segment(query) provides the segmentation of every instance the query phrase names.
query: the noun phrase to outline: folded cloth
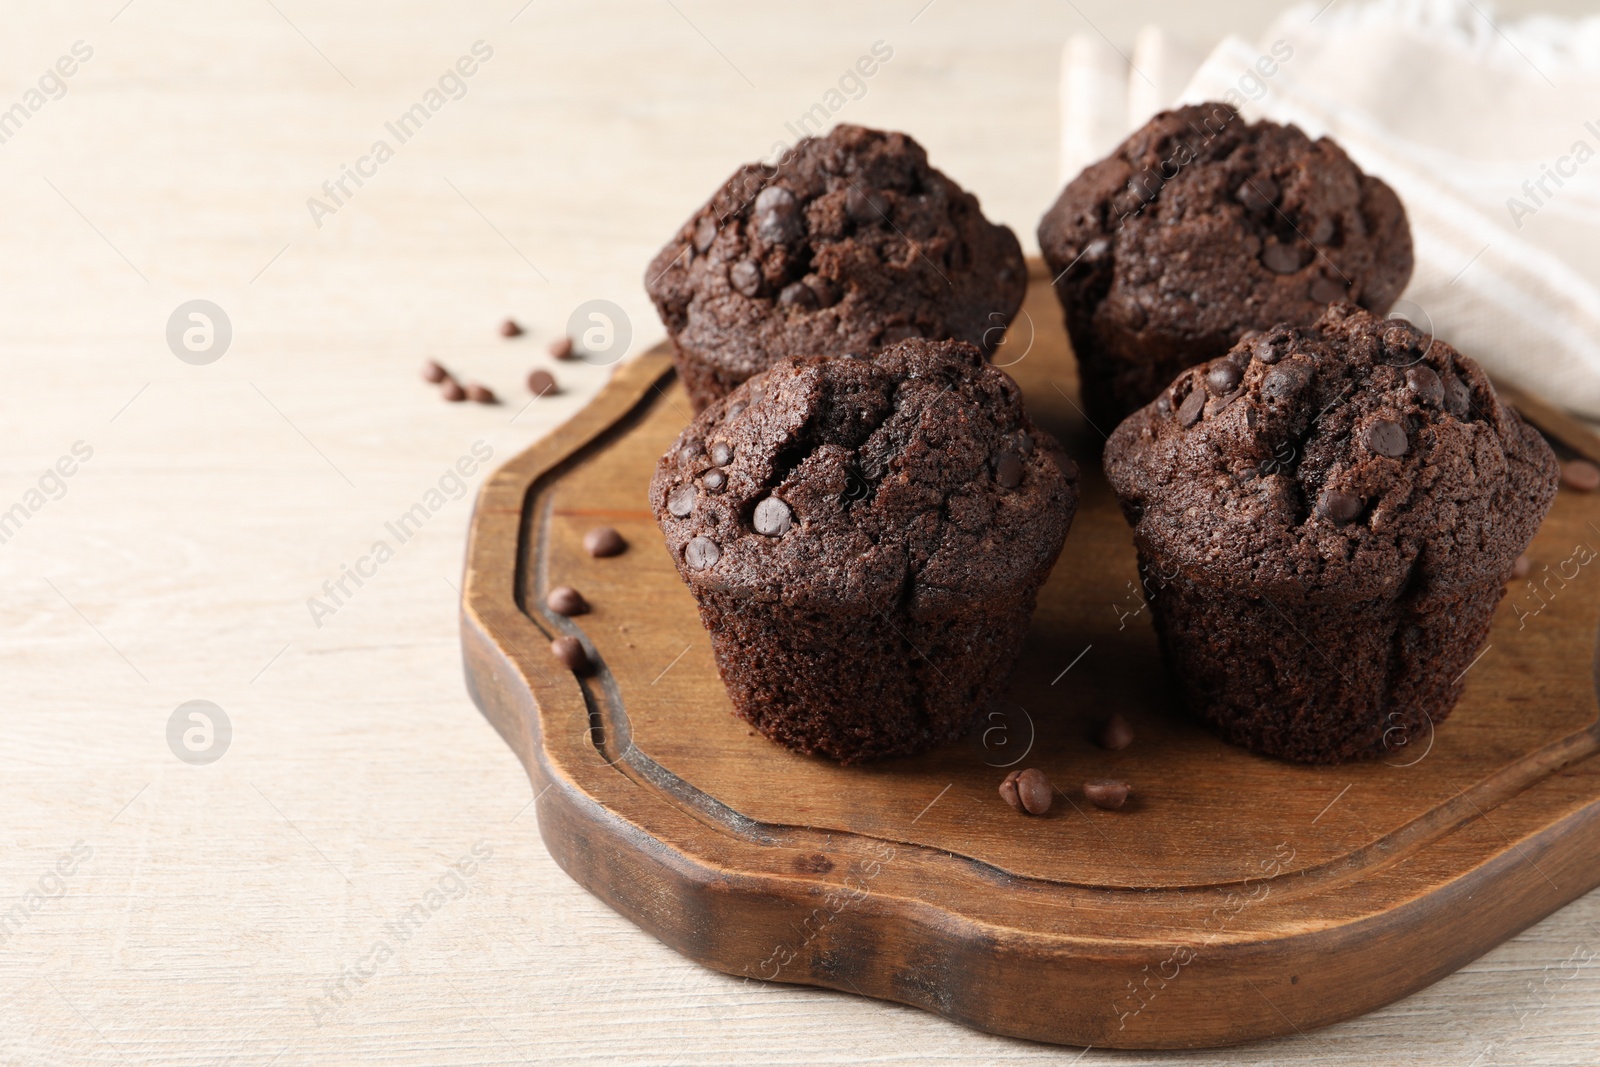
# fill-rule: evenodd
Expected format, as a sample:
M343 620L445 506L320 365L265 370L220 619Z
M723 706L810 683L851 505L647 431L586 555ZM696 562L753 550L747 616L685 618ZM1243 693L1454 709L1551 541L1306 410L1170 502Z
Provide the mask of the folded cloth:
M1592 419L1600 419L1600 17L1573 20L1539 17L1500 25L1489 9L1465 0L1377 0L1364 4L1318 3L1290 9L1255 47L1230 37L1210 54L1171 104L1224 99L1250 117L1295 123L1312 135L1332 136L1363 169L1388 181L1406 205L1415 243L1416 272L1395 311L1449 341L1499 377ZM1173 77L1182 60L1172 48L1146 72L1137 49L1127 73L1129 86ZM1127 133L1149 117L1132 113L1126 91Z

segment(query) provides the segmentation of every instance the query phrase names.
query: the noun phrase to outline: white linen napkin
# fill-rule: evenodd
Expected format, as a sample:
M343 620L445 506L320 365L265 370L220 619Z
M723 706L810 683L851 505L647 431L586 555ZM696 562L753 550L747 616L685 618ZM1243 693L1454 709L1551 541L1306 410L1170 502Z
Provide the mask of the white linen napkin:
M1576 21L1542 17L1500 24L1490 8L1463 0L1377 0L1363 4L1319 3L1291 8L1256 46L1229 37L1193 71L1182 51L1158 31L1148 31L1123 67L1128 88L1102 107L1125 114L1120 134L1095 129L1092 150L1076 116L1094 107L1081 91L1063 112L1063 167L1093 162L1162 106L1215 99L1237 104L1247 117L1295 123L1312 136L1331 135L1363 169L1388 181L1406 205L1416 247L1416 271L1396 310L1481 362L1490 373L1592 419L1600 419L1600 16ZM1069 45L1063 72L1063 96L1083 79L1066 71L1081 53ZM1157 89L1190 72L1192 76L1176 97L1161 99ZM1101 81L1116 68L1101 55Z

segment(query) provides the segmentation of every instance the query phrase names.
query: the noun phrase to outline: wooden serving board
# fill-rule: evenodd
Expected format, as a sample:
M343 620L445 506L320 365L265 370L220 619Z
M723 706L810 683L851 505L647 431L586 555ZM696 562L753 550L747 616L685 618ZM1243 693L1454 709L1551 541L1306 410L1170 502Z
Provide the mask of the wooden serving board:
M1036 268L1026 304L996 360L1021 382L1032 417L1059 436L1085 471L1081 507L1041 601L1007 702L990 711L969 742L916 758L848 770L775 747L733 716L690 594L677 577L645 500L654 464L690 417L664 346L622 367L606 390L570 423L499 469L482 488L471 525L461 619L471 695L528 768L545 845L573 879L685 956L736 976L821 986L909 1004L991 1032L1066 1044L1137 1048L1215 1046L1319 1027L1387 1003L1430 984L1600 883L1600 711L1596 681L1600 566L1582 562L1600 550L1600 497L1563 490L1530 552L1541 595L1524 585L1511 589L1456 714L1431 737L1410 738L1387 761L1330 767L1286 765L1224 744L1178 711L1139 593L1130 534L1098 469L1099 436L1077 411L1075 369L1048 281ZM1038 766L1059 788L1054 809L1043 819L1013 813L995 789L1009 767ZM1600 444L1578 424L1520 395L1519 407L1568 448L1600 459ZM1090 808L1078 792L1086 778L1125 778L1134 797L1117 813ZM1139 735L1126 751L1103 752L1090 741L1099 719L1121 710ZM577 678L549 652L557 634L580 636L598 669ZM616 558L591 559L580 537L598 524L616 526L632 547ZM575 585L594 607L570 620L543 608L547 589Z

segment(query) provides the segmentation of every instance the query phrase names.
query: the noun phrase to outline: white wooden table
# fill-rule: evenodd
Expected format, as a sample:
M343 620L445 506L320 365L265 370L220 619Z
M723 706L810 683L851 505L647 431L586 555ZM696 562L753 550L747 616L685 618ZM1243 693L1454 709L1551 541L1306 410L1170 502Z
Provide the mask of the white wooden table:
M5 588L0 715L0 1061L7 1064L1062 1063L1081 1054L986 1037L916 1011L820 991L745 983L697 968L633 928L568 881L541 848L520 767L464 695L457 646L455 590L470 494L447 473L475 448L500 462L578 409L608 371L548 361L543 348L581 301L610 298L631 315L636 352L660 335L639 280L652 251L737 162L763 154L879 40L894 54L835 118L910 130L1026 242L1056 189L1055 74L1060 42L1091 24L1122 43L1155 18L1204 43L1229 30L1258 33L1277 4L974 3L970 0L829 3L762 12L733 0L405 2L12 0L0 36L1 308L0 572ZM1190 1057L1195 1063L1584 1063L1600 1061L1600 967L1575 963L1600 950L1600 897L1590 896L1432 989L1376 1014L1298 1040ZM215 302L231 322L232 343L214 363L190 365L168 348L168 316L194 298ZM209 765L167 736L175 708L197 699L224 709L232 739ZM503 406L445 405L416 375L430 356L502 393ZM446 79L437 110L404 143L386 130L482 40L471 76ZM527 405L521 379L532 366L554 366L564 393ZM385 527L420 502L429 517L403 545ZM532 331L516 342L496 336L507 313ZM1087 1052L1082 1063L1173 1059ZM336 202L322 189L358 167ZM360 564L336 601L323 589Z

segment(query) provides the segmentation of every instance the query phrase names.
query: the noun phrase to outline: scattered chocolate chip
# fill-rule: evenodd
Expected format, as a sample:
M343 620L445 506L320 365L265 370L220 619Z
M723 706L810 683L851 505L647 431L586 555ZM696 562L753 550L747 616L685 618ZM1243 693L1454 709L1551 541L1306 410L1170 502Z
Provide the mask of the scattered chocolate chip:
M450 377L448 371L437 362L430 360L425 363L422 372L422 376L426 382L437 384L441 383Z
M1325 215L1317 218L1310 228L1309 239L1314 245L1323 245L1332 239L1336 231L1336 220L1331 216Z
M770 496L757 503L752 516L752 524L757 533L770 537L780 537L789 530L792 522L792 513L787 504L778 498Z
M524 329L512 318L507 318L501 324L499 330L501 336L508 338L512 338L523 335Z
M748 260L741 260L733 265L729 271L730 284L739 292L748 297L755 297L760 293L762 284L762 272L758 265Z
M1408 390L1425 403L1438 408L1444 401L1444 386L1437 373L1431 368L1425 365L1417 365L1407 369L1405 378Z
M1130 725L1121 713L1117 711L1103 722L1095 738L1100 747L1113 751L1119 751L1128 747L1134 741L1134 734Z
M887 216L888 206L886 199L878 192L865 192L853 184L846 195L846 213L851 220L858 224L873 224L884 220Z
M557 586L548 593L546 600L547 607L554 613L568 617L584 614L589 610L589 605L577 590L569 586Z
M574 344L570 337L563 336L552 341L548 348L549 354L555 359L564 361L574 358Z
M498 404L498 399L491 389L479 383L472 383L465 387L466 396L474 402L482 404Z
M1214 396L1226 396L1236 391L1242 379L1242 372L1238 366L1227 359L1215 361L1206 372L1205 383L1207 391Z
M1398 458L1405 455L1409 447L1408 439L1404 429L1397 422L1385 419L1377 419L1369 425L1363 435L1363 443L1372 452L1390 458Z
M730 445L724 441L716 441L707 449L707 454L713 464L720 466L725 466L733 460L733 451Z
M745 404L741 401L734 401L727 406L726 415L729 419L736 417L745 410Z
M684 483L672 491L667 500L667 507L670 514L677 518L686 518L692 514L696 500L697 494L696 488L693 483Z
M1343 281L1319 275L1311 281L1309 289L1310 297L1316 303L1329 303L1344 299L1348 291L1347 285Z
M1185 428L1193 426L1199 419L1203 411L1206 400L1206 395L1204 390L1196 388L1191 390L1179 407L1177 413L1177 418L1181 426Z
M584 548L592 556L598 558L612 557L621 554L628 546L618 531L611 527L595 527L586 532L583 539Z
M827 279L817 276L808 276L803 282L810 288L818 307L826 308L835 305L839 300L841 295L837 286Z
M1362 511L1363 503L1360 498L1336 489L1324 489L1318 498L1316 509L1321 516L1337 523L1345 523L1355 518Z
M1270 178L1248 179L1239 186L1235 193L1236 199L1248 210L1254 212L1264 212L1270 209L1278 198L1279 192L1277 184Z
M452 378L446 378L441 387L441 394L445 400L453 403L465 400L467 395L462 386Z
M1512 580L1518 580L1525 579L1531 572L1531 562L1525 554L1518 556L1514 562L1511 574Z
M1008 489L1017 487L1022 481L1024 470L1023 464L1019 456L1015 453L1007 451L1002 453L995 459L994 477L998 484Z
M1305 264L1301 250L1294 245L1271 241L1264 246L1260 255L1260 260L1265 267L1276 274L1284 275L1296 273Z
M551 651L569 670L579 674L587 673L590 667L590 662L583 644L575 637L563 635L551 641Z
M773 185L765 188L757 195L754 204L754 214L757 232L762 239L772 244L783 244L803 234L805 228L799 203L792 192L780 186Z
M685 560L692 569L701 570L715 564L720 557L721 551L716 542L702 535L692 539L685 548Z
M726 474L719 468L711 468L702 477L702 484L709 490L718 491L725 487L727 480Z
M817 301L815 292L803 282L797 281L785 286L780 292L778 298L779 305L785 307L793 307L811 311L817 307Z
M1262 336L1253 341L1251 348L1251 354L1254 359L1266 365L1275 365L1287 354L1288 345L1282 341L1266 336Z
M1446 410L1458 418L1465 418L1472 407L1471 390L1460 378L1453 374L1444 376L1444 402Z
M712 245L719 230L715 219L709 215L701 217L696 224L693 236L693 244L696 251L704 253Z
M559 390L554 376L549 372L542 369L531 371L527 379L527 386L534 396L542 396L554 394Z
M1305 361L1292 360L1289 362L1275 366L1264 375L1261 384L1261 396L1269 405L1289 402L1299 395L1310 383L1312 372L1310 367Z
M1108 779L1097 779L1086 782L1083 787L1083 794L1088 801L1099 808L1107 810L1117 810L1124 806L1130 791L1129 785L1123 781Z
M1053 788L1046 775L1036 768L1010 772L999 786L1000 794L1013 809L1035 815L1042 815L1048 813L1053 800Z
M1561 464L1560 483L1568 488L1583 492L1592 492L1600 488L1600 466L1586 460L1574 459Z

